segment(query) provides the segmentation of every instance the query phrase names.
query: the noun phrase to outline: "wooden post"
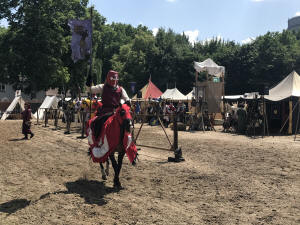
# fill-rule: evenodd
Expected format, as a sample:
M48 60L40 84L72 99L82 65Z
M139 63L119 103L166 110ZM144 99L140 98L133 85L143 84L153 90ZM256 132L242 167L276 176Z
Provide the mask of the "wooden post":
M45 120L45 127L47 127L48 121L48 116L47 109L45 109L45 114L44 112L45 116L44 114Z
M293 108L292 101L290 98L289 103L289 121L288 134L292 134L292 120Z
M289 113L289 115L285 121L279 132L281 133L283 129L287 123L289 119L290 115ZM299 103L298 101L293 108L292 113L294 111L296 107Z
M300 103L300 98L298 98L298 105L299 103L298 110L297 122L295 132L294 142L296 139L296 137L298 133L299 125L300 110L300 106L299 101Z
M82 129L81 132L81 138L84 138L85 128L85 115L86 117L85 112L82 111L81 114Z
M265 111L264 112L265 114L264 115L266 122L267 135L270 136L269 129L268 119L266 111L266 104L264 101L264 105Z
M56 130L57 130L58 124L58 109L55 109L55 115L54 113L55 118L54 125Z
M201 103L201 107L200 105L201 109L201 118L202 128L203 132L205 132L205 128L203 116L204 116L203 113L203 100Z
M37 125L39 125L39 107L37 110Z
M199 99L198 92L199 92L197 84L198 82L198 74L196 70L195 75L195 96L196 104L195 111L195 115L199 114L198 113L197 107L199 106L198 101L199 103Z
M263 107L263 136L262 137L266 136L265 135L266 125L266 119L265 110L265 106L264 95L262 95ZM255 128L255 123L254 126Z
M177 114L175 111L175 114L173 122L173 127L174 141L173 145L174 151L178 149L178 133L177 118Z
M65 134L70 134L71 119L71 111L69 105L68 106L66 112L66 129Z
M223 72L223 76L220 78L222 79L221 82L223 82L222 89L222 102L223 112L222 117L224 121L225 119L225 112L226 114L225 109L225 75Z

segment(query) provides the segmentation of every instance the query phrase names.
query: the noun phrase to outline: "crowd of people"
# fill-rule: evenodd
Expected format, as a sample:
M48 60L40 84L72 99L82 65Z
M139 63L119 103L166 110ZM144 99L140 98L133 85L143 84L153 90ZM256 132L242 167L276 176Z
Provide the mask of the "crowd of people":
M93 86L87 84L87 91L92 94L92 98L80 99L79 98L67 101L60 101L58 105L59 111L63 112L62 121L66 123L66 129L65 134L69 134L71 125L72 122L83 123L85 127L85 133L87 136L87 129L89 125L89 120L95 118L103 125L109 116L113 114L117 107L122 103L126 103L131 106L135 121L138 122L146 122L150 125L158 125L160 118L164 126L168 127L176 113L177 122L187 123L186 122L188 116L189 108L185 102L180 101L176 102L168 101L161 99L150 99L147 101L142 102L136 101L131 104L131 102L124 88L118 85L118 72L111 70L108 73L104 84L100 84ZM28 108L26 112L23 113L23 133L27 139L29 133L33 138L33 134L30 130L30 126L29 128L24 121L32 119L28 115Z
M176 121L184 123L185 121L188 110L188 108L184 102L180 101L175 103L173 102L163 100L160 98L158 99L149 99L149 100L145 102L141 102L137 101L132 104L133 109L132 110L134 113L134 117L136 122L142 122L142 121L146 122L150 125L154 126L159 124L158 118L160 118L162 122L165 127L168 127L173 117L176 113L178 116ZM143 108L141 105L142 103L144 106Z
M263 124L264 117L263 115L261 103L257 101L248 101L248 102L226 103L225 106L225 116L223 124L224 131L227 132L232 131L241 134L250 134L253 132L260 132L262 128Z

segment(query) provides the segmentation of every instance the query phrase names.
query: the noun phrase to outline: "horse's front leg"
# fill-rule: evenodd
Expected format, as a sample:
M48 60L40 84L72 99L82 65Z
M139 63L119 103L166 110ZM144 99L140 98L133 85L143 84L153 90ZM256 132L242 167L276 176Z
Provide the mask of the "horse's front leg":
M122 164L125 153L126 152L122 151L118 153L118 177L119 179L119 175L122 167Z
M115 175L114 178L114 187L121 187L121 185L118 178L117 173L118 175L118 165L114 155L114 153L112 153L109 157L112 163L112 166L114 170Z
M123 153L119 153L118 158L118 163L116 160L114 156L114 153L110 155L110 160L111 158L112 165L114 169L115 174L114 179L114 187L121 188L121 184L119 180L119 176L122 165L122 161L125 154L125 153L121 152Z

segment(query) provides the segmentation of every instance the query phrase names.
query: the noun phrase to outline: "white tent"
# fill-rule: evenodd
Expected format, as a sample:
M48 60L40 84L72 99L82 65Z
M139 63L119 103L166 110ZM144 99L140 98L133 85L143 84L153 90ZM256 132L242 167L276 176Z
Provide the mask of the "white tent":
M186 96L181 93L177 88L173 88L175 89L167 89L161 96L162 99L180 100L187 100Z
M195 94L193 93L195 93L193 89L191 92L190 92L185 96L187 100L192 100L193 96L195 99Z
M220 66L215 63L212 59L209 58L202 62L194 62L194 67L197 72L201 72L206 71L208 72L208 74L218 77L220 77L224 76L225 72L225 68L224 66Z
M242 95L228 95L223 97L222 95L222 99L233 100L243 99L244 96Z
M245 99L245 100L258 99L261 97L258 92L253 92L249 93L245 93L242 95L227 95L223 97L222 95L222 99L232 100Z
M294 71L293 71L284 79L277 85L273 88L269 90L269 95L265 95L265 98L272 101L279 101L287 98L292 96L299 97L300 97L300 76Z
M2 115L1 120L6 120L8 116L12 113L17 104L19 104L22 110L22 112L25 108L24 109L25 102L22 98L21 95L16 95L16 96L9 106L6 110L4 114Z
M55 96L46 96L43 102L37 111L34 115L34 117L38 118L37 117L37 112L38 114L39 119L43 119L44 115L45 109L51 109L49 108L57 109L58 103L58 98Z

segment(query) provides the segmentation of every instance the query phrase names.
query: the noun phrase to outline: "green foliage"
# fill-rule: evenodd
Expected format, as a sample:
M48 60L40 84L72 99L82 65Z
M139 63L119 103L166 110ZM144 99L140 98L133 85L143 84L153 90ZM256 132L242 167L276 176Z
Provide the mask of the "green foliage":
M86 16L86 7L87 1L82 1L74 0L68 1L58 0L54 1L50 0L21 0L15 2L14 6L7 17L9 25L9 31L7 35L6 40L1 47L1 58L8 57L3 66L9 71L9 83L18 84L20 73L26 80L21 84L25 87L24 91L28 93L53 87L61 87L67 84L71 77L68 66L69 62L66 55L70 55L69 45L70 41L69 29L67 23L69 18L78 18ZM9 6L13 1L7 1ZM2 76L6 75L1 71Z
M185 94L191 91L195 78L194 61L202 61L210 57L218 64L226 67L225 82L225 94L241 94L247 92L256 91L263 85L273 86L293 70L300 72L300 31L270 32L257 38L251 43L243 45L230 41L226 41L215 38L209 41L191 44L185 34L178 34L171 30L160 28L155 37L147 27L140 25L136 27L126 24L118 23L106 24L106 19L95 10L93 10L93 27L92 78L94 84L104 82L107 72L111 69L117 70L120 74L120 83L129 90L129 82L137 82L136 90L140 89L147 83L149 78L163 91L168 87L172 88L175 86ZM11 83L16 88L20 86L20 77L24 77L22 83L28 93L52 87L71 92L75 96L85 88L85 80L89 70L88 60L82 60L74 64L71 59L71 51L70 47L71 35L67 22L71 18L83 19L90 18L91 9L87 8L88 0L4 0L0 4L0 18L6 18L9 24L9 28L0 28L0 76L1 82Z

